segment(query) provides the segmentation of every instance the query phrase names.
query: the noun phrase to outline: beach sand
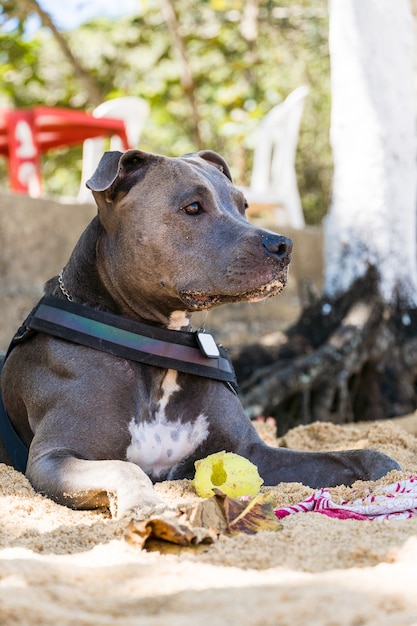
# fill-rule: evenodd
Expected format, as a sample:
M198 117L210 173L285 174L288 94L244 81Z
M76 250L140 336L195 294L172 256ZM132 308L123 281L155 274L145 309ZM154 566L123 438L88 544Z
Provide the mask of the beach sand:
M43 625L182 626L215 626L243 624L253 626L307 626L417 625L417 516L407 520L364 521L335 519L316 513L299 513L282 519L282 531L222 536L213 544L198 550L176 548L165 552L141 550L125 540L129 517L115 521L102 513L67 509L34 492L26 477L9 467L0 464L0 624L6 626ZM365 490L417 474L417 414L398 419L341 426L325 423L316 423L289 431L280 442L276 440L272 424L260 423L256 425L268 443L306 450L321 450L372 447L398 459L403 471L393 473L375 483L357 483L351 488L341 486L330 490L334 498L359 497ZM191 482L183 480L156 484L156 490L173 506L199 501ZM297 503L313 492L307 486L289 483L261 490L273 493L277 507Z

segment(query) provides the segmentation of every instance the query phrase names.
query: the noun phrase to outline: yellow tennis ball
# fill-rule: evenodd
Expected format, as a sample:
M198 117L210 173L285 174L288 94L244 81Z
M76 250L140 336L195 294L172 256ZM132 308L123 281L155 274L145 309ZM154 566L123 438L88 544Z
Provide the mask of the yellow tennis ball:
M193 483L197 493L200 497L208 498L214 495L213 488L217 488L226 495L233 497L238 497L246 495L254 496L258 494L261 486L264 481L259 475L257 467L247 459L237 454L223 451L215 453L195 462L196 471Z

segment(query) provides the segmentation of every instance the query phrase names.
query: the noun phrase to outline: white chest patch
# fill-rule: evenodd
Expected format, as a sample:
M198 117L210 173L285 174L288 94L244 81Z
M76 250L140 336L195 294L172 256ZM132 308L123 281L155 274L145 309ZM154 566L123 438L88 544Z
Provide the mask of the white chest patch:
M127 460L139 465L146 473L156 479L167 472L182 460L191 454L208 436L208 422L205 414L200 414L191 422L182 422L180 417L176 420L167 420L165 412L166 407L172 395L181 389L177 383L177 372L173 370L168 370L162 385L163 394L156 411L153 421L138 424L133 417L129 425L129 430L131 437L131 442L126 452Z

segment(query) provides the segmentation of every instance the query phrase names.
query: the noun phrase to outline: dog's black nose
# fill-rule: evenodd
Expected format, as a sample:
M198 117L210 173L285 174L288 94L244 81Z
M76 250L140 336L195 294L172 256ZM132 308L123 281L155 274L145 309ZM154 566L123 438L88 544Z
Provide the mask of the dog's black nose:
M262 237L262 241L264 246L269 253L282 259L283 259L291 253L293 244L291 239L281 235L267 234Z

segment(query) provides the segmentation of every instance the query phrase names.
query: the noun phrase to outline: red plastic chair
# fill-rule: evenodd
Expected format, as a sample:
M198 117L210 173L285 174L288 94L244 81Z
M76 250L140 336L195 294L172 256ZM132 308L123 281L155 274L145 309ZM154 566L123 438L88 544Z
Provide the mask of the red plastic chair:
M41 106L37 106L31 109L0 109L0 154L8 158L10 188L15 191L25 193L36 197L41 195L42 188L40 170L40 155L58 147L82 144L86 139L107 136L117 135L120 139L124 150L130 148L124 121L120 119L108 118L97 118L85 112L69 109Z

